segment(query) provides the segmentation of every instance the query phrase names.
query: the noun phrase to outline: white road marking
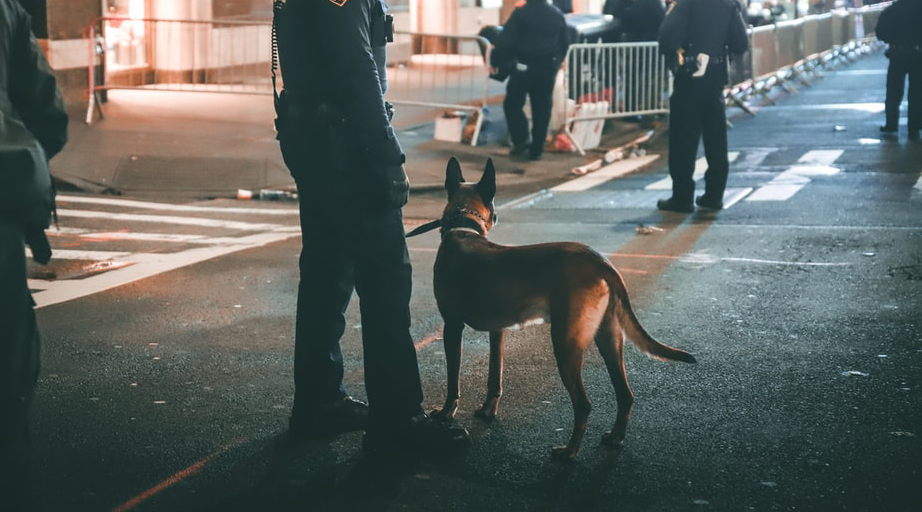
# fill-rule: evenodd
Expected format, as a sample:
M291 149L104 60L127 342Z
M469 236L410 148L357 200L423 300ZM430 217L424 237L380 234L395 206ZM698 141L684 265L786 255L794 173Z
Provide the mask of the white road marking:
M750 201L784 201L789 199L811 181L810 177L823 176L829 176L837 173L841 170L831 166L844 152L844 150L811 150L800 157L797 164L782 172L767 184L759 188L745 200Z
M134 222L145 222L209 227L251 231L262 231L273 230L280 226L276 224L260 223L253 223L191 217L181 217L139 214L119 213L100 211L93 211L62 209L57 209L58 217L87 218L93 218Z
M238 213L272 215L286 215L291 216L298 215L298 209L296 205L290 208L254 208L232 207L212 207L188 205L181 205L120 199L81 196L58 195L55 199L59 202L85 204L93 204L134 208L179 212L226 213Z
M126 258L133 253L128 252L108 251L86 251L82 250L52 249L52 256L54 260L75 260L102 261ZM27 246L26 251L27 256L31 258L32 256L31 250Z
M672 182L671 177L667 176L667 177L646 186L645 190L672 190ZM693 179L697 181L703 178L707 168L707 162L705 157L701 157L696 160L694 173L693 174ZM737 159L740 153L739 151L728 151L728 159L731 164Z
M180 242L187 243L191 242L208 243L209 238L204 235L186 234L156 233L146 233L124 232L90 232L81 234L80 238L89 240L106 241L114 240L123 241L145 241L168 242Z
M918 191L922 192L922 173L920 173L920 175L918 179L913 188Z
M81 279L50 282L41 280L29 280L29 288L41 290L33 294L37 309L43 307L71 300L104 291L165 272L208 260L243 250L255 248L297 236L297 233L261 233L238 238L235 245L200 247L176 253L137 254L126 256L122 261L130 261L136 264Z
M583 191L613 179L634 171L639 168L650 163L659 158L659 155L646 155L642 156L618 161L605 166L598 170L573 180L561 184L549 189L554 192L562 192Z

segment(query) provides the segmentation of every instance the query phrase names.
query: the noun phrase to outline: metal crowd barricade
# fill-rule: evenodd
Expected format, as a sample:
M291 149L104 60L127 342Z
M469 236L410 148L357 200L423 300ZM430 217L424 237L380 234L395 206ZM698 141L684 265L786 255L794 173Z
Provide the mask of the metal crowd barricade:
M475 146L480 135L489 98L504 93L504 87L500 82L491 83L489 76L489 59L492 46L484 37L426 33L396 32L394 41L388 45L388 65L387 72L388 88L387 99L393 104L410 108L415 111L411 118L423 122L429 122L446 111L460 111L474 118L474 127L470 143ZM397 116L408 115L401 109Z
M657 42L584 44L571 44L566 55L564 68L566 75L564 81L566 96L564 131L578 152L584 155L584 151L571 129L574 121L589 121L650 114L668 113L668 100L671 93L671 84L664 57L660 54ZM606 103L605 109L592 108Z
M155 19L136 19L124 17L105 17L95 20L86 30L89 47L89 97L86 122L90 123L104 91L112 89L132 89L249 94L271 94L270 68L271 64L271 23L255 21L202 21Z
M102 115L101 100L106 91L113 89L130 89L247 94L271 94L271 23L263 21L201 21L104 17L94 21L86 31L89 49L89 98L85 122L90 123L96 110ZM447 110L467 112L476 117L472 146L477 144L489 95L504 91L498 82L492 90L489 81L489 61L490 43L482 37L398 32L388 48L388 100L397 105L424 108L420 118L427 121Z
M819 77L821 68L832 66L838 61L844 59L853 60L873 47L873 41L865 35L872 32L881 11L890 3L882 3L849 10L840 10L832 12L750 29L750 48L749 57L752 71L750 77L743 77L740 73L732 74L731 86L727 90L727 99L752 114L744 102L755 94L761 95L769 104L773 103L767 92L779 85L794 93L798 92L791 80L798 80L809 85L811 77Z

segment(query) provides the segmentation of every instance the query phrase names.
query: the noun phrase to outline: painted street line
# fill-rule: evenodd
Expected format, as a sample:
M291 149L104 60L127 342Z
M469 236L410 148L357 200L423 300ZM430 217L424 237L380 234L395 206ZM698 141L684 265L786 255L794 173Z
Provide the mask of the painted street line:
M672 182L671 177L667 176L667 177L646 186L645 190L672 190ZM693 174L693 179L697 181L703 178L707 168L707 162L705 157L696 159L695 170ZM729 161L732 165L738 157L740 153L739 151L728 151L728 157Z
M922 173L920 173L920 175L917 181L914 186L914 190L922 192Z
M62 209L57 209L58 217L83 218L90 218L136 222L144 222L185 225L218 228L232 229L246 231L270 231L281 226L276 224L260 223L253 223L191 217L183 217L137 214L119 213L100 211L93 211Z
M64 195L59 195L55 197L58 202L82 204L96 204L100 205L179 212L224 213L234 213L293 216L298 215L298 209L295 202L290 208L255 208L233 207L212 207L188 205L180 205L132 200Z
M37 308L43 307L71 300L104 291L162 273L248 249L256 248L298 236L298 233L259 233L238 238L236 244L195 248L176 253L135 253L126 256L119 261L135 263L129 266L77 280L47 281L29 279L29 288L41 290L33 294Z
M617 161L598 170L585 175L579 178L566 182L549 189L554 192L564 192L583 191L634 171L656 160L660 155L646 155Z
M841 169L831 166L845 150L812 150L801 156L797 164L782 172L767 184L759 188L745 200L750 201L784 201L790 198L811 181L811 177L836 175Z

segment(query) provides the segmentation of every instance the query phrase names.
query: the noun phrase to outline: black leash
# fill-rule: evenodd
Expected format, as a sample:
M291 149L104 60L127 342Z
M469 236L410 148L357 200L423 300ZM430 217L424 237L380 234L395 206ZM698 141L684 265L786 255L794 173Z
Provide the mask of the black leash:
M410 237L425 233L441 226L441 219L437 219L419 226L411 231L405 235L406 238Z

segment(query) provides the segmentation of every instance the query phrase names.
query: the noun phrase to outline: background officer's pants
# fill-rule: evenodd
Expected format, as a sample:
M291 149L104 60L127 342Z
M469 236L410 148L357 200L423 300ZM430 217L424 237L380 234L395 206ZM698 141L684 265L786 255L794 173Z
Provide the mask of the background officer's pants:
M673 184L673 199L683 203L691 203L694 198L695 186L693 175L699 142L702 138L708 167L705 177L706 188L705 193L708 197L718 201L722 200L729 170L726 117L723 90L726 80L726 74L720 65L709 66L704 76L694 78L686 74L675 75L673 92L670 99L669 140L669 169Z

